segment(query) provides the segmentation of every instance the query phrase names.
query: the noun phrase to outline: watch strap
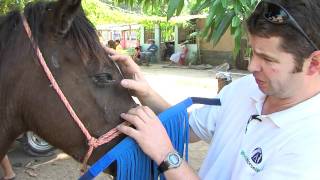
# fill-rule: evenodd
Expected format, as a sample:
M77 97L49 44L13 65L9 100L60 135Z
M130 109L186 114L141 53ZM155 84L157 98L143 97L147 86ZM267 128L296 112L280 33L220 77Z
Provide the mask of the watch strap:
M168 170L170 165L169 164L167 161L163 161L158 167L158 171L161 173L162 173Z

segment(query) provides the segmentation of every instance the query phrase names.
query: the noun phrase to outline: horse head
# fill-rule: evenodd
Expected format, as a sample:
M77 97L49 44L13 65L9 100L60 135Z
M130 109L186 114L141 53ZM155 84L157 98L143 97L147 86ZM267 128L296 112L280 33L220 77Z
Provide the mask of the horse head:
M135 105L134 101L127 90L120 86L122 76L117 67L110 59L108 55L100 43L94 27L85 16L81 6L81 0L60 0L56 2L39 2L28 4L25 8L23 13L31 29L34 40L38 45L49 68L63 92L84 125L92 135L97 138L122 122L119 115ZM88 149L87 139L74 121L56 93L53 89L37 59L35 52L24 28L20 12L12 12L0 19L0 121L0 159L4 154L16 137L27 131L33 131L52 145L61 149L77 160L81 162ZM122 138L120 137L98 148L94 152L88 163L93 162L117 143Z

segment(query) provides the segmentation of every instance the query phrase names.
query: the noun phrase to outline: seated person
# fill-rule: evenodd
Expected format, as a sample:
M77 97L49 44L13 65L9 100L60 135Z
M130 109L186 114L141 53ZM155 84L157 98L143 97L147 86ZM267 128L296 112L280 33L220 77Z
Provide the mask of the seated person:
M171 61L170 65L175 64L181 65L185 65L186 57L187 57L188 49L185 44L181 44L181 48L182 48L180 52L177 52L171 55L170 60Z
M156 56L155 55L158 49L158 46L156 45L154 40L150 39L149 41L148 39L148 42L150 45L146 51L145 52L141 52L141 58L145 60L146 65L149 65L152 56Z
M136 46L135 49L134 55L133 56L133 60L138 64L142 62L140 62L141 56L141 46Z
M116 49L115 47L116 52L121 53L123 52L123 49L120 43L120 40L115 40L115 45Z
M113 40L109 40L107 43L107 47L114 49L116 49L116 45L114 41Z

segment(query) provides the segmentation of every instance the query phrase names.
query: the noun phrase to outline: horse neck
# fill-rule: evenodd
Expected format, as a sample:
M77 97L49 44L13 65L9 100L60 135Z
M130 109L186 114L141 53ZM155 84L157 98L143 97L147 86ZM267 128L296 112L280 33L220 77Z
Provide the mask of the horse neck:
M7 68L3 65L7 63L1 63L0 72L0 160L2 155L6 153L12 143L17 137L25 131L25 128L23 128L23 123L20 111L19 110L19 94L24 90L17 90L15 83L18 81L18 77L13 77L13 72L19 72L14 68ZM9 61L11 58L5 58L0 61ZM19 73L16 73L16 76L19 76ZM15 61L12 58L11 61ZM5 73L5 69L7 69Z
M0 160L2 155L6 153L12 143L19 135L26 131L26 128L22 120L23 118L23 108L21 103L24 95L25 90L24 86L28 84L25 80L27 75L26 71L31 67L34 63L33 59L31 55L28 51L28 44L23 40L27 37L23 32L21 29L20 32L13 35L9 38L0 35L0 41L6 45L1 44L0 51ZM9 39L13 42L3 42L8 40ZM0 28L5 28L3 24Z

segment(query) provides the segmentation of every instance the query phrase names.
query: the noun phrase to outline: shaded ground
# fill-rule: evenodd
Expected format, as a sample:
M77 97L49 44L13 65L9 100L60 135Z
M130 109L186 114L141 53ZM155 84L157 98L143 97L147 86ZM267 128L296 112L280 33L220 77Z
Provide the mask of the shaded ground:
M164 97L172 104L175 104L183 100L188 97L194 96L203 97L212 97L216 94L217 88L217 81L215 78L215 69L201 70L177 68L162 68L161 65L153 65L149 67L142 66L142 68L149 83ZM62 180L77 179L79 175L80 164L76 162L67 155L57 150L55 155L48 157L35 158L26 155L22 150L19 143L14 144L9 156L12 161L18 180L38 180L42 179L51 180ZM189 151L189 161L194 170L198 170L203 159L207 151L208 145L203 142L198 142L200 143L191 144ZM107 175L102 175L95 179L109 179ZM237 78L242 74L236 74L232 77ZM244 72L236 72L239 73L246 73Z

